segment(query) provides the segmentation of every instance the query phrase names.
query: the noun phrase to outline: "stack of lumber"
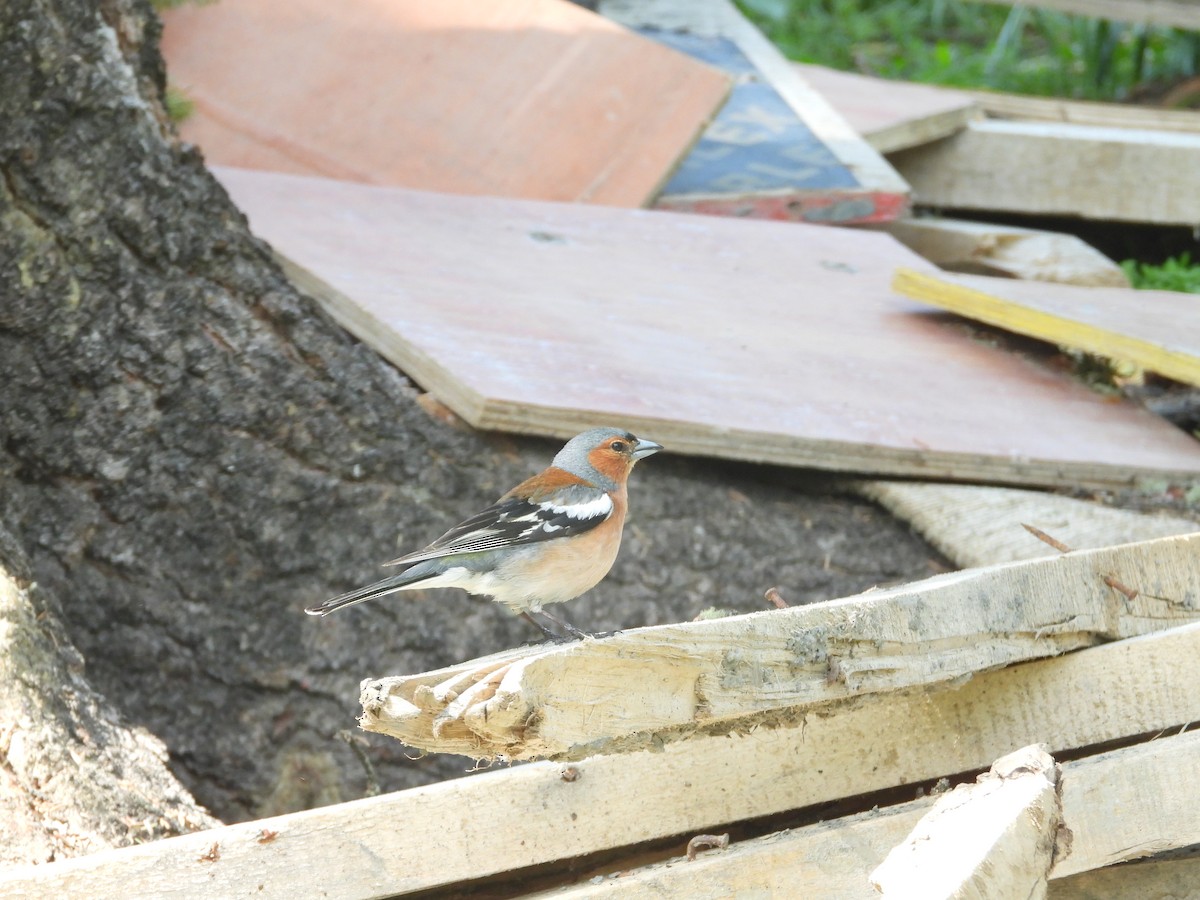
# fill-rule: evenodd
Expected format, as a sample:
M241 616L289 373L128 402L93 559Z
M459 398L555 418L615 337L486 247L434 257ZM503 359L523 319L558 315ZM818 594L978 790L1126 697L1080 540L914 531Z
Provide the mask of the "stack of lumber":
M311 896L384 897L464 885L498 894L545 890L545 896L739 896L758 891L780 896L892 897L1145 896L1200 879L1195 859L1117 865L1200 843L1200 795L1185 774L1200 766L1200 736L1186 727L1200 717L1200 630L1200 533L946 575L915 584L804 607L635 631L566 646L524 648L428 673L370 681L363 685L364 728L397 736L415 748L485 759L544 759L443 784L188 835L134 848L0 873L0 898L57 897ZM946 778L929 798L921 789Z
M424 673L370 678L362 684L362 726L424 752L526 764L409 791L222 828L70 861L0 872L0 897L385 896L451 890L551 896L1146 897L1200 882L1194 858L1121 864L1200 844L1200 793L1180 774L1200 766L1200 693L1200 534L1191 519L1133 514L1027 489L1185 484L1200 481L1200 443L1142 408L1095 392L1064 373L1049 350L1015 353L961 316L1200 385L1200 315L1180 298L1132 294L1116 266L1077 240L1034 230L906 216L911 202L958 209L1043 212L1161 223L1200 222L1200 132L1192 118L895 85L788 63L726 0L606 0L597 15L557 0L296 2L248 0L169 11L164 46L172 80L196 107L182 127L294 280L340 322L474 427L561 437L605 421L647 433L676 452L855 474L841 483L904 518L965 572L824 603L779 610L636 630L568 645L526 647Z

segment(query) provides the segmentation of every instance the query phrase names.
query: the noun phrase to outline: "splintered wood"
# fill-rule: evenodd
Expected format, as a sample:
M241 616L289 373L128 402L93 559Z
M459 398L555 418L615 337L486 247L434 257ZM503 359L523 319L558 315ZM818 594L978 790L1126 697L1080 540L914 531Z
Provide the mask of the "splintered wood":
M188 900L197 896L253 896L268 900L325 895L364 900L436 888L675 835L681 853L690 835L723 833L727 824L986 767L1013 748L1044 741L1055 753L1200 721L1200 623L976 675L954 689L908 688L766 728L716 735L701 734L654 749L586 759L568 767L549 762L500 768L466 778L50 864L0 871L0 900L51 897L61 900ZM1074 850L1051 875L1056 878L1200 842L1200 805L1181 774L1200 770L1199 732L1170 737L1064 766L1064 808L1075 837ZM583 893L669 885L656 896L710 896L714 892L690 887L710 883L791 885L777 896L870 897L867 875L928 811L931 801L920 802L731 845L727 850L700 854L694 862L636 871L577 889ZM220 863L198 861L216 845ZM872 828L878 820L892 823L882 836ZM1118 869L1103 884L1125 883ZM1134 892L1092 896L1149 896Z
M484 758L579 758L588 754L655 746L697 732L731 732L853 697L918 685L944 683L988 669L1200 620L1200 571L1195 564L1199 534L939 576L920 583L845 599L743 616L642 629L550 649L528 648L422 675L385 678L362 686L363 729L391 735L418 749Z
M871 883L887 900L950 900L967 897L1045 897L1063 825L1059 767L1043 749L1032 745L1000 759L973 784L963 784L941 796L903 842L897 845L870 877ZM1066 831L1062 838L1064 857L1070 846Z

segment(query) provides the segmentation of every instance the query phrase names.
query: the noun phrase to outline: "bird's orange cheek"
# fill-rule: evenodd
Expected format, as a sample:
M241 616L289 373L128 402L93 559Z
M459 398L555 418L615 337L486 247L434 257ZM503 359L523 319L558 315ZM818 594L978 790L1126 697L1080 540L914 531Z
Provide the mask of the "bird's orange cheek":
M630 461L625 457L607 448L598 448L591 451L588 456L588 461L596 470L609 479L620 482L627 475L630 467Z

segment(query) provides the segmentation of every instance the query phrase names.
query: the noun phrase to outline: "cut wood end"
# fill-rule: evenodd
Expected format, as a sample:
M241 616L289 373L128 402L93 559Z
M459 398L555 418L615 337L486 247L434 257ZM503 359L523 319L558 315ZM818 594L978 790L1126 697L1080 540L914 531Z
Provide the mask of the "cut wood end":
M870 877L871 884L885 896L899 897L1018 896L1043 896L1051 868L1069 845L1069 833L1063 825L1059 767L1042 745L1030 745L997 760L974 784L963 784L941 797L901 844L895 847Z

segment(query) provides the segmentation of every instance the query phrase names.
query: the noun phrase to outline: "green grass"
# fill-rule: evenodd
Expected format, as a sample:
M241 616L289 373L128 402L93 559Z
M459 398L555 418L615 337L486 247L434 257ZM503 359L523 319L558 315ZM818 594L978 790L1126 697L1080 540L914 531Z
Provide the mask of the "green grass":
M1128 25L1032 8L948 0L739 0L743 10L790 58L884 77L939 84L1081 99L1122 100L1157 90L1200 72L1200 35L1173 29Z
M1124 261L1121 265L1134 288L1165 290L1195 293L1200 294L1200 263L1193 263L1189 254L1185 252L1176 257L1167 259L1160 266L1129 260Z

